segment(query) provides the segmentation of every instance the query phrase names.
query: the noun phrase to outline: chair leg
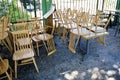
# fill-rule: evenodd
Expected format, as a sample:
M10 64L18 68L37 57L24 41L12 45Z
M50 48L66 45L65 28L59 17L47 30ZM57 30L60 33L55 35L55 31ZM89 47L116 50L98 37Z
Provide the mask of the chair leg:
M8 73L9 72L5 72L9 80L13 80L12 79Z
M60 36L60 23L58 23L58 31L57 29L58 33L57 31L59 38Z
M33 56L32 59L36 70L39 74L39 71L35 60Z
M7 44L4 40L1 40L3 43L7 48L10 52L12 55L12 52L8 45Z
M75 37L77 36L72 33L70 33L70 41L68 47L71 52L76 53L75 46Z
M10 74L11 78L12 76L13 71L14 72L10 65L9 64Z
M89 52L89 40L87 40L86 43L86 54L90 53Z
M62 39L63 43L66 44L66 34L67 32L65 27L63 30L63 34Z
M36 42L37 48L37 54L39 57L39 49L38 42Z
M116 36L119 30L119 26L116 27L118 28L116 28L114 36Z
M15 78L17 78L17 61L15 61Z
M53 38L47 41L48 51L49 51L48 54L49 55L53 54L56 50L55 48L54 39Z

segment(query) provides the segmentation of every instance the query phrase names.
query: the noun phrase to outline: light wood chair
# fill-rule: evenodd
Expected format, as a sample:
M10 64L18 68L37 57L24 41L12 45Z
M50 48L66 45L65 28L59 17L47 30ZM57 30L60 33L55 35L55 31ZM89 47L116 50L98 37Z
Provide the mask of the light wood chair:
M80 37L86 40L86 53L89 53L89 40L96 39L96 41L104 45L106 44L105 40L107 35L109 35L109 34L106 30L106 28L112 16L111 15L104 27L102 27L95 25L94 27L94 23L96 22L92 22L91 21L92 25L88 27L88 30L90 30L90 33L87 35L83 35ZM93 18L96 19L92 21L96 21L97 24L98 18L97 17Z
M2 59L0 55L0 75L6 74L6 76L2 76L1 75L0 80L4 80L6 77L10 80L12 80L12 70L9 64L9 63L8 59ZM9 73L8 71L9 69Z
M67 36L70 36L68 35L71 29L76 29L77 27L77 26L73 20L69 19L69 16L67 14L63 14L63 21L62 19L63 25L63 34L62 39L63 43L66 43ZM71 18L72 18L72 17L71 16Z
M11 54L12 54L12 48L10 40L9 41L7 30L8 32L8 16L4 16L1 18L0 27L0 39L3 44L7 47Z
M8 20L6 16L3 16L0 21L0 28L1 36L4 37L4 34L6 30L8 22Z
M60 38L61 36L61 32L62 34L61 29L63 26L62 20L63 18L63 14L62 16L63 12L61 10L57 10L55 13L57 17L56 21L55 22L55 28L57 28L57 33Z
M79 17L80 18L76 20L75 25L78 27L75 29L71 29L70 32L70 41L68 47L71 52L76 53L76 48L81 38L81 36L87 35L90 34L91 31L86 28L81 26L81 24L85 24L86 26L87 27L88 27L87 22L88 21L86 17L87 16L89 15L80 14L82 15Z
M34 57L34 53L33 46L31 42L33 41L31 39L30 41L29 35L29 31L27 30L22 30L20 31L16 31L12 32L14 44L14 52L13 57L15 69L15 78L17 78L17 66L22 65L33 63L34 63L35 68L38 73L39 71Z
M37 51L38 56L39 54L39 45L38 44L41 40L43 43L43 44L45 47L47 51L48 55L50 55L54 53L56 51L54 42L53 35L51 34L46 33L44 29L45 28L41 26L43 25L39 24L39 28L37 29L32 29L36 32L36 36L35 34L32 38L35 43L36 41ZM54 30L54 29L55 28L51 29ZM52 30L52 32L53 32L53 31ZM39 32L40 32L40 33L39 34Z
M99 18L96 14L95 18L95 22L92 22L96 25L92 26L91 31L96 32L94 33L105 32L108 25L110 21L113 16L111 15L106 22L105 25L101 26L99 26ZM89 28L88 27L88 29L89 29Z

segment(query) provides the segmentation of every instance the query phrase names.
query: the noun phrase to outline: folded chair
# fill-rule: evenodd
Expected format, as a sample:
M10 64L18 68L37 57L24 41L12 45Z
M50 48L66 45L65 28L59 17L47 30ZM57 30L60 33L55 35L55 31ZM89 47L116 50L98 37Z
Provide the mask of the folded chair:
M14 52L13 57L15 69L15 78L17 78L17 66L22 65L33 63L34 63L35 68L37 72L39 72L34 56L34 52L32 44L32 40L30 40L29 35L29 31L27 30L22 30L20 31L16 31L12 32L14 44Z
M5 79L7 76L8 80L12 80L12 70L9 64L9 63L8 59L2 59L0 55L0 74L1 78L0 76L0 80L5 80ZM5 74L7 75L5 76L2 76L2 75ZM9 69L9 73L8 71Z

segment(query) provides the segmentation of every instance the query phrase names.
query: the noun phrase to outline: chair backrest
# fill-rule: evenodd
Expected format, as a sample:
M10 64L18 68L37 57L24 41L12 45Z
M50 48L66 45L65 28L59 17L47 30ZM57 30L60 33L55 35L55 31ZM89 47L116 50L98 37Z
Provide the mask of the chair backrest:
M8 17L7 16L3 16L1 19L0 29L1 27L0 31L0 35L3 37L4 37L4 33L8 25Z
M12 32L14 44L14 51L23 50L28 48L32 48L32 43L31 45L32 41L31 38L29 36L29 31L27 30L22 30L20 31L16 31Z
M113 16L111 14L108 18L108 19L104 27L104 29L106 29L110 21Z
M17 23L13 24L12 29L10 30L14 31L23 30L29 29L28 28L27 22L23 22L21 23Z
M25 19L21 19L17 20L17 23L22 23L28 21Z

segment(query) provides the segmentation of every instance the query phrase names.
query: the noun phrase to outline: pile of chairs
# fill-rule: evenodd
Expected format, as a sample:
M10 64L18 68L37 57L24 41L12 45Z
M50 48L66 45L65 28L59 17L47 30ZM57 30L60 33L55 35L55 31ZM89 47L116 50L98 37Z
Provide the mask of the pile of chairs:
M55 25L59 24L58 25L57 28L58 32L57 30L59 37L62 33L63 37L62 35L62 40L65 44L66 42L66 38L69 38L69 43L68 47L71 52L76 53L76 48L78 45L78 43L81 43L81 38L85 39L86 41L86 53L90 52L89 51L89 40L94 39L98 40L96 41L98 42L104 45L105 45L105 37L109 34L106 29L109 23L111 18L112 18L112 15L107 18L102 17L102 15L103 13L98 11L96 14L97 15L93 15L89 14L89 10L88 12L84 12L81 7L81 10L77 11L79 10L74 10L68 9L63 11L57 10L55 13L56 20L55 21ZM60 30L61 27L63 27L63 30Z
M39 72L39 70L35 60L35 55L38 55L39 56L40 49L39 48L40 46L44 46L48 55L49 55L53 54L56 50L54 42L53 35L51 34L46 33L46 31L44 27L42 25L40 20L36 18L33 20L32 18L31 22L26 22L26 21L15 23L10 26L10 30L9 32L11 35L12 40L11 43L14 47L13 49L14 51L12 53L12 59L14 62L14 68L15 78L17 78L17 73L18 75L17 70L18 66L23 65L29 64L33 63L37 72ZM9 80L12 80L12 76L11 78L10 76L7 72L7 70L9 67L8 62L7 60L7 63L6 63L2 61L3 63L0 62L0 68L2 68L3 68L2 66L8 65L8 66L4 67L7 69L5 69L6 71L1 72L3 71L0 69L0 75L3 75L1 74L6 73L7 76ZM34 50L34 48L37 48L37 51ZM36 43L36 45L33 45L33 43ZM38 42L42 42L42 44L40 43ZM1 57L0 59L2 59Z

